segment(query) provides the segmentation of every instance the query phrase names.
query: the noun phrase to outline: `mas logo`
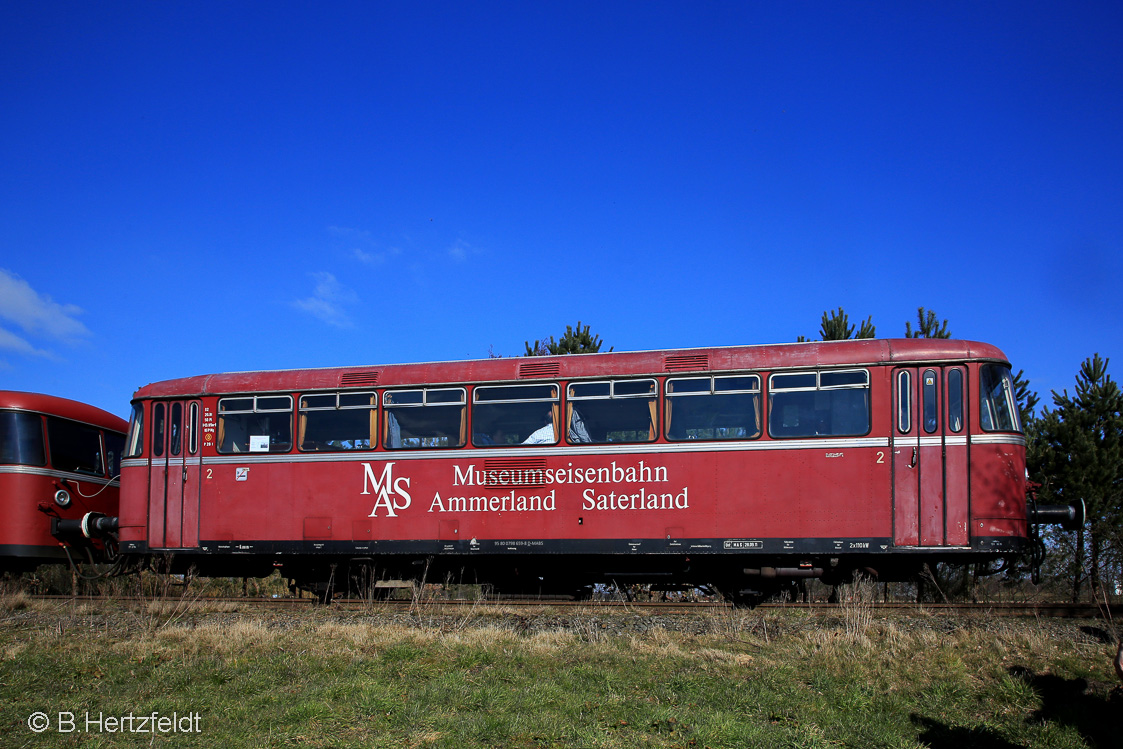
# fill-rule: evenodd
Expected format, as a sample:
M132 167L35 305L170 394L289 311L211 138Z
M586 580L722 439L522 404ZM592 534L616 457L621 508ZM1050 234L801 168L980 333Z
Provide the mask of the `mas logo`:
M375 472L370 463L363 463L364 473L364 488L361 494L368 495L374 492L376 497L371 513L368 517L377 517L379 508L385 508L387 517L397 517L396 510L405 510L411 505L411 497L408 490L411 480L407 477L399 477L395 479L393 475L394 462L385 464L381 476L376 477Z

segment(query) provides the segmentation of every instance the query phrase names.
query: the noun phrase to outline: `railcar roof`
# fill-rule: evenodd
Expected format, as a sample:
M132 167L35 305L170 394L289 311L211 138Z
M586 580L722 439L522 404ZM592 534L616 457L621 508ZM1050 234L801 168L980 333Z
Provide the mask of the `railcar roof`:
M509 357L472 360L227 373L195 376L153 383L136 390L135 398L258 392L276 392L494 382L507 382L604 377L704 373L721 371L835 367L970 360L1008 362L1004 353L993 345L972 341L940 339L864 339L856 340L734 346L535 357Z
M31 411L58 416L119 432L127 432L128 423L117 416L89 404L55 396L29 392L0 390L0 409L10 409Z

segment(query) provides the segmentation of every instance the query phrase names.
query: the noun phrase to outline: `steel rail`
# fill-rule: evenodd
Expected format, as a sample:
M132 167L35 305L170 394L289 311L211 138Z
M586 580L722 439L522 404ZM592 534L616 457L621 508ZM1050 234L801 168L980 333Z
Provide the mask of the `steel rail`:
M815 602L811 603L771 602L756 606L757 611L794 611L829 614L862 608L874 614L891 612L932 615L1001 616L1054 618L1123 618L1123 604L1032 602L933 603L890 602L840 603ZM368 611L447 607L488 609L545 607L549 608L623 611L696 612L733 609L728 603L716 602L609 601L542 598L500 598L472 599L427 598L378 600L343 598L333 599L327 608ZM163 603L199 607L227 605L287 609L311 608L320 605L318 599L310 597L279 597L275 598L179 596L85 596L36 594L28 597L33 600L71 602L140 604Z

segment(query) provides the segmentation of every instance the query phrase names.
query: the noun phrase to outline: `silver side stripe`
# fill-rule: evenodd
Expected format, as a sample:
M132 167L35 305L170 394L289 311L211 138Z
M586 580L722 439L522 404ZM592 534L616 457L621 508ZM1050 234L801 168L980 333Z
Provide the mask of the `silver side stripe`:
M1008 434L991 434L987 435L971 435L971 444L1010 444L1024 447L1026 443L1024 435Z
M203 463L209 465L267 463L391 461L457 459L468 460L495 458L562 457L665 454L670 453L731 452L791 450L813 450L836 451L846 449L888 447L888 439L883 437L868 438L797 440L749 442L692 442L676 444L571 446L532 448L510 448L431 450L424 449L374 452L288 453L279 454L245 453L204 458ZM145 466L145 460L124 462L129 466Z
M109 480L103 477L97 477L75 472L68 472L39 467L6 465L0 467L0 474L38 475L78 482L83 482L101 485L119 486L119 479Z
M163 467L197 466L203 463L202 457L196 456L197 457L180 458L176 458L167 463L164 458L154 459L152 467ZM120 461L123 468L149 467L149 460L142 458L132 458Z
M945 445L966 446L969 438L965 435L951 435L944 437L937 436L915 437L893 437L893 445L896 447L938 447Z
M517 448L490 448L430 450L426 449L413 450L306 453L241 453L202 458L174 459L169 465L205 465L292 463L355 462L376 460L391 461L501 458L607 456L620 455L681 454L709 452L746 452L788 450L814 450L835 451L848 449L888 447L891 439L885 437L722 442L695 442L675 443ZM893 447L938 447L943 445L964 446L970 444L1006 444L1024 446L1026 441L1022 435L997 434L993 435L961 435L922 437L893 437ZM122 460L122 468L148 467L148 461L141 457ZM155 467L165 465L162 459L156 462Z

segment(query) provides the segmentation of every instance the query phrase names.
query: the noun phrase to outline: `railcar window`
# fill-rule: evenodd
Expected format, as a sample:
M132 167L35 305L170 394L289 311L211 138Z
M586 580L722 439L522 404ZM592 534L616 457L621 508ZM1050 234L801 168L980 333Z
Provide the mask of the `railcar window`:
M806 389L813 390L817 388L818 384L818 377L816 373L805 373L801 374L791 374L773 375L771 379L772 389L781 388L787 390Z
M868 386L868 373L864 371L826 371L820 373L820 388L824 389L858 387Z
M292 446L292 396L255 396L219 399L218 409L218 452L223 453L257 452L265 453L288 452Z
M166 416L166 404L162 403L155 403L153 409L153 456L160 457L164 456L165 442Z
M114 432L104 432L103 436L105 444L107 464L108 464L108 474L110 478L115 478L120 476L120 463L125 443L125 435Z
M668 380L666 386L666 437L670 440L733 440L757 438L761 433L761 392L759 376L753 375L680 378Z
M964 418L963 377L962 370L954 369L949 372L948 377L947 397L948 401L948 426L951 431L957 433L963 430Z
M938 427L938 374L933 370L928 369L923 373L922 388L923 424L926 433L934 433Z
M385 413L384 446L390 449L447 448L462 447L466 442L466 392L464 388L432 388L426 389L390 391L383 394L383 408Z
M199 410L199 404L196 402L191 402L189 409L188 422L187 426L189 449L191 455L197 454L198 450Z
M643 379L569 384L566 410L567 440L571 443L603 443L646 442L653 441L657 434L657 385L655 379Z
M368 450L373 448L376 442L377 426L377 395L373 392L347 392L301 396L298 425L298 444L301 451L325 451Z
M769 379L769 434L778 438L790 438L820 436L854 436L868 433L870 428L870 392L868 371L862 370L774 374Z
M42 422L41 417L37 414L15 411L0 411L0 464L12 464L41 466L45 465L45 457Z
M911 404L912 397L911 382L911 373L908 371L899 371L898 376L898 430L903 434L911 431L911 419L912 415Z
M980 420L982 428L987 431L1022 431L1014 397L1013 378L1009 367L991 364L980 367Z
M143 403L134 403L128 434L126 458L138 457L142 454L144 433L143 424Z
M183 412L182 403L176 402L171 405L170 432L170 449L169 451L172 456L179 456L182 451L182 418Z
M473 392L473 445L480 446L523 444L555 444L559 441L560 413L559 387L555 384L487 386L476 387Z
M47 422L48 443L51 466L57 470L82 473L93 475L104 475L101 434L97 428L63 419L49 416Z

